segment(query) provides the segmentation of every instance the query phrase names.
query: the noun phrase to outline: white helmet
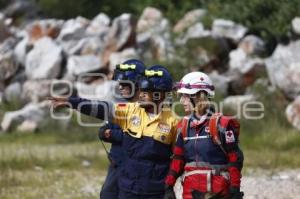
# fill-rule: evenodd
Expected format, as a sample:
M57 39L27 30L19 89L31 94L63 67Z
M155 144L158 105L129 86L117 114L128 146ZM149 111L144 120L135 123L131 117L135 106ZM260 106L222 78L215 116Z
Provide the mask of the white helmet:
M186 74L177 85L178 90L177 91L178 93L187 94L195 94L200 91L205 91L208 93L208 97L211 98L213 98L215 93L215 89L209 76L204 73L200 72L192 72L187 74Z

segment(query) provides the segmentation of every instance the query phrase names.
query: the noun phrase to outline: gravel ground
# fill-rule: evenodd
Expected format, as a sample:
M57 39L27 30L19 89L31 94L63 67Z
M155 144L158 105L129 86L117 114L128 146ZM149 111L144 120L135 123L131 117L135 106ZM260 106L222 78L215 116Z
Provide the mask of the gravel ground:
M290 170L274 172L268 171L256 170L254 171L248 171L246 175L242 177L242 182L241 189L244 193L244 199L300 199L300 170ZM175 187L177 198L181 199L181 189L179 181L178 181Z

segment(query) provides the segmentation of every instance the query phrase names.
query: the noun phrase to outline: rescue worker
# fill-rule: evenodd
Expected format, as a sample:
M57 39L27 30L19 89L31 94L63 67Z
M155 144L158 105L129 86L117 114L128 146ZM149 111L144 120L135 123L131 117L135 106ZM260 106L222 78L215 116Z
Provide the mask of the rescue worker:
M111 146L108 156L110 163L106 178L102 186L100 193L100 199L117 199L119 191L118 186L118 178L120 170L120 167L125 158L125 154L120 141L111 141L108 136L112 132L110 131L118 132L118 134L123 134L122 129L118 125L108 122L99 129L99 138L101 141L110 142ZM116 101L121 102L134 102L138 100L139 92L138 86L138 82L142 77L144 75L145 69L144 63L140 61L135 59L131 59L126 61L121 64L117 65L113 75L113 80L118 82L118 88L119 92Z
M237 199L242 198L243 194L240 190L241 175L241 171L243 164L243 154L238 145L239 141L239 124L237 120L219 113L214 113L209 101L214 97L214 87L209 77L205 74L201 72L191 72L183 77L178 86L177 92L181 95L180 100L184 107L185 111L189 111L192 106L193 112L190 117L185 117L178 125L178 133L176 142L173 152L174 153L169 172L165 181L166 187L166 191L164 199L171 199L175 198L173 187L177 178L183 174L183 199L202 199L211 198L226 199L224 198Z
M167 69L162 66L156 65L145 71L145 77L139 83L140 94L139 97L139 103L119 103L112 106L109 102L103 101L94 102L86 99L76 98L51 98L54 108L70 104L72 108L76 109L82 113L102 119L106 119L116 124L120 125L124 132L121 136L116 136L122 139L122 147L126 153L126 159L122 165L119 177L119 199L141 198L150 199L162 199L164 196L164 180L167 174L170 162L170 157L172 153L172 147L176 138L176 129L177 121L172 115L171 109L164 106L164 103L167 93L172 91L172 79L170 74ZM115 137L113 132L106 137Z

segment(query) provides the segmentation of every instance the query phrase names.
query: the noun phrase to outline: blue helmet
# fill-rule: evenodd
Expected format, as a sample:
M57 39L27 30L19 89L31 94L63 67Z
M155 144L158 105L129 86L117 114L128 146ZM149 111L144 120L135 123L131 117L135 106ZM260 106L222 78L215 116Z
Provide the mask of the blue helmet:
M163 66L159 65L154 65L145 70L144 77L139 83L139 88L143 91L151 91L155 92L157 91L168 92L172 91L172 87L173 83L172 77L168 70Z
M126 80L131 81L134 83L138 83L139 80L143 77L145 69L145 66L143 62L139 60L133 59L131 59L117 65L113 75L113 80L118 81Z

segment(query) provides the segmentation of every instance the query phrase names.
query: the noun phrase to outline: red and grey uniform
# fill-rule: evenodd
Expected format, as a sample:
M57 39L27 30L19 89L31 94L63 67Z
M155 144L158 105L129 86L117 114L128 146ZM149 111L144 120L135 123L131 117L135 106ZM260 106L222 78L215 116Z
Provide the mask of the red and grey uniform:
M202 194L211 193L220 197L221 198L225 198L229 196L231 190L239 192L241 175L241 171L243 164L243 154L238 145L239 123L234 119L225 116L221 116L216 123L216 127L219 141L217 144L211 132L214 124L209 121L213 121L206 116L199 119L192 115L190 118L184 118L178 125L178 133L176 143L173 151L174 155L171 163L169 173L165 180L166 186L174 186L177 178L183 174L183 198L186 199L192 198L192 192L195 191Z

